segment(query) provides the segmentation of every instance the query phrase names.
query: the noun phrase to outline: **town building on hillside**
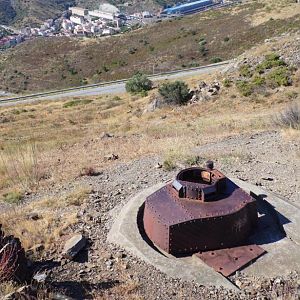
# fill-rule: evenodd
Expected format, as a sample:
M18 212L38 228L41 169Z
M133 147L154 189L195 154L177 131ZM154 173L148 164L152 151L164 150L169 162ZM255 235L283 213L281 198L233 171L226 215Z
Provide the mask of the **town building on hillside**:
M71 11L72 15L75 15L84 17L88 16L88 10L83 8L77 7L70 7L69 10Z
M101 19L113 21L115 18L115 14L113 13L106 12L98 10L93 10L95 11L89 11L89 16L92 17L100 18Z
M85 23L85 19L81 16L77 16L73 15L70 17L70 21L74 23L75 24L81 25Z

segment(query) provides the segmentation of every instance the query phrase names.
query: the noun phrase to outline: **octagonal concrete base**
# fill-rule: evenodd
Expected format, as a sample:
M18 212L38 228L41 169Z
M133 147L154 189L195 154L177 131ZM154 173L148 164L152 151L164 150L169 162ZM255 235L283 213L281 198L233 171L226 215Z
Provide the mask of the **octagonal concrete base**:
M264 248L268 253L258 259L252 264L243 270L244 274L262 277L272 277L286 275L291 271L300 271L300 235L299 231L300 221L300 208L282 198L251 184L235 179L230 179L257 199L259 215L259 231L251 237L249 241L257 244ZM227 279L209 267L200 260L192 257L177 258L165 255L150 245L146 237L141 234L138 224L138 216L142 208L146 197L166 184L165 183L156 185L144 190L134 197L130 199L122 209L111 229L108 235L108 241L118 245L125 249L169 276L175 278L179 278L189 281L193 281L206 286L213 285L218 287L222 286L227 288L236 289L236 287Z

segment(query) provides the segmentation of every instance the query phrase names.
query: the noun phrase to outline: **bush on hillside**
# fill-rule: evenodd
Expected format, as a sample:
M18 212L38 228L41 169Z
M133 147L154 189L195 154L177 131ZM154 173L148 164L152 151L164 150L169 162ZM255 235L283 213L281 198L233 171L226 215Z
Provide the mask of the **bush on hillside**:
M187 84L181 81L174 81L176 82L162 84L159 88L159 92L160 94L163 98L166 103L171 104L182 105L186 103L190 98L189 89Z
M140 73L136 73L132 78L127 81L126 86L126 91L132 94L144 93L152 89L153 84L151 80L144 74Z
M210 59L210 62L213 63L217 63L222 62L222 59L219 57L214 57Z

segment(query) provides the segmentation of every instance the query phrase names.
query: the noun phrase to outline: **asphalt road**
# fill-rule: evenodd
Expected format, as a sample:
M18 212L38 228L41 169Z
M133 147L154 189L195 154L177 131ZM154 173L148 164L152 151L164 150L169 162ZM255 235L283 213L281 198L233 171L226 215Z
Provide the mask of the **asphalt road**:
M48 95L44 95L34 96L31 98L21 99L23 98L10 100L8 101L5 99L0 100L0 106L8 106L17 104L21 102L24 103L31 103L35 101L46 100L54 100L72 97L82 97L99 95L108 94L119 94L125 92L125 82L116 83L104 84L100 86L92 87L88 88L84 87L82 89L78 89L69 91L58 92L54 94ZM222 64L210 65L196 69L185 70L170 74L158 75L153 76L149 76L153 81L157 81L175 79L181 79L181 78L194 76L202 74L209 74L227 68L231 63L226 64Z

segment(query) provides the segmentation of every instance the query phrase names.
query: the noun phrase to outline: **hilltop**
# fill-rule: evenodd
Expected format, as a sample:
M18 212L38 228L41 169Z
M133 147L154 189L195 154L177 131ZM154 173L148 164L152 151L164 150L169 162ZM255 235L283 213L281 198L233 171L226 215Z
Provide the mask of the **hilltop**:
M260 2L256 2L216 11L211 11L182 18L172 19L156 23L135 31L107 38L96 39L63 37L59 38L36 39L25 42L15 48L0 54L0 89L7 90L14 93L38 91L75 86L91 83L126 78L138 71L144 72L148 74L203 65L222 60L232 59L246 50L269 38L290 32L297 31L300 25L300 5L292 2L287 6L286 1L282 1L286 3L276 2L271 8ZM272 12L276 12L276 17L271 18Z

